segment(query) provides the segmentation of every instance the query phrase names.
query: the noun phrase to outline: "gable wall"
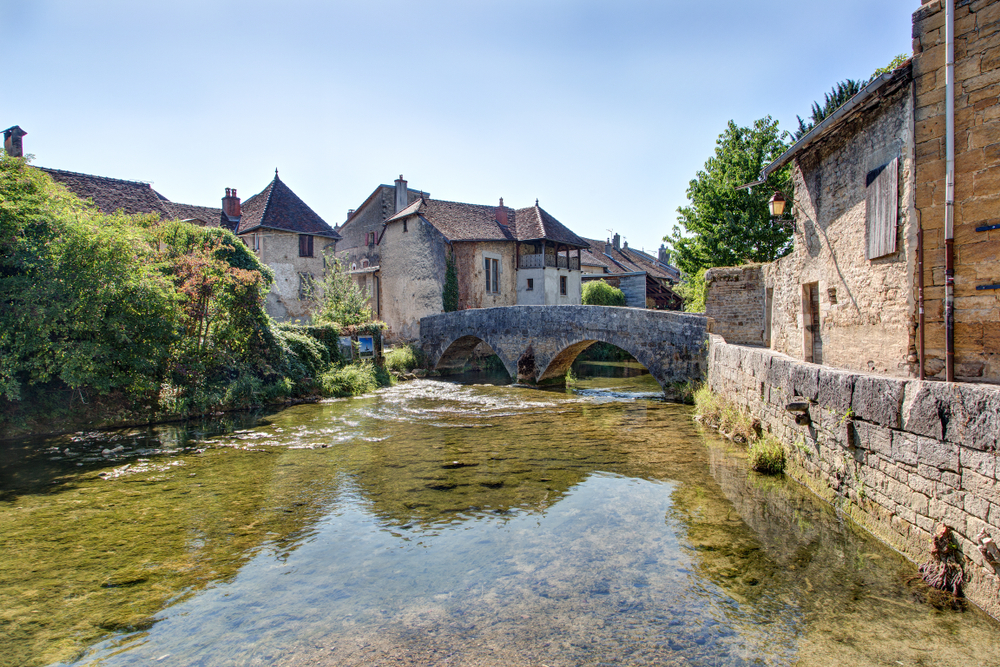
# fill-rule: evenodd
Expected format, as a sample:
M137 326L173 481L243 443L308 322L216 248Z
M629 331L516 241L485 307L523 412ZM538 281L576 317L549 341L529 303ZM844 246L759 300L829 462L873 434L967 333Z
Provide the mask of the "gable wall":
M382 263L380 273L382 319L390 326L385 338L390 342L418 340L419 336L420 317L443 312L443 294L446 265L447 242L435 228L418 217L409 217L406 233L400 220L387 225L380 247Z
M314 257L299 257L299 234L266 229L257 231L260 235L260 250L255 252L258 258L274 272L274 282L266 300L266 308L269 315L279 321L299 319L308 320L311 316L310 304L306 300L300 299L300 276L308 276L316 283L322 280L324 272L324 251L334 245L334 240L317 236L313 237ZM241 236L251 250L253 249L253 232Z

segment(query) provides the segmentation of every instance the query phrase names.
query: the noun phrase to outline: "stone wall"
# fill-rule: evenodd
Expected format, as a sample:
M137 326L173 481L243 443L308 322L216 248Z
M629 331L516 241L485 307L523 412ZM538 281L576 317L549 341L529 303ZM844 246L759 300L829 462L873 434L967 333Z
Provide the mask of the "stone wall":
M931 534L941 522L952 528L965 560L965 596L994 616L1000 617L1000 576L982 557L975 543L981 529L1000 539L1000 494L997 450L1000 445L1000 388L988 385L927 382L845 371L799 361L767 349L729 344L712 334L708 356L708 387L745 409L783 442L789 462L788 472L846 512L853 519L918 564L928 560ZM811 402L809 425L798 425L785 407L796 396Z
M329 248L333 249L335 241L321 236L313 236L313 257L299 257L299 234L267 229L258 232L260 239L260 247L256 254L262 263L266 264L274 272L274 281L265 302L266 310L270 316L279 321L300 319L307 320L311 319L310 302L301 298L302 294L301 289L302 281L306 276L316 284L322 280L325 269L324 252ZM245 239L249 246L253 247L252 234L245 234Z
M722 336L729 343L759 345L764 344L765 324L765 290L760 264L736 267L714 268L705 272L706 292L706 315L713 319L712 332Z
M975 229L1000 223L1000 25L1000 3L993 0L955 0L955 156L956 160L954 237L955 267L955 378L1000 383L1000 290L976 290L980 286L1000 284L1000 229L979 232ZM915 132L917 164L915 201L924 235L925 333L925 372L944 377L944 299L945 99L944 10L941 1L926 2L913 16L913 73L916 87Z
M410 217L404 230L403 220L392 222L386 227L380 248L382 262L380 272L382 320L390 327L385 337L388 342L411 341L419 338L420 318L443 311L443 290L447 266L446 255L448 245L442 234L430 224L418 217Z
M619 279L619 286L625 297L625 303L627 307L644 308L647 306L646 301L646 273L632 275L621 275Z
M771 322L770 347L801 360L809 358L812 333L806 330L806 286L814 283L818 293L819 323L819 357L811 360L838 367L901 376L910 376L912 362L916 362L913 329L915 302L908 287L914 269L916 230L911 204L913 191L912 102L911 84L906 83L875 106L847 122L825 141L801 154L793 169L795 230L793 253L763 268L765 287L773 290L773 300L768 306ZM866 259L866 174L899 157L897 189L899 203L896 252L876 259Z
M513 305L517 303L518 289L515 262L515 246L512 242L494 241L476 242L472 241L452 242L459 288L458 309L479 308ZM484 258L488 257L499 260L499 292L487 292ZM537 284L536 289L542 286Z

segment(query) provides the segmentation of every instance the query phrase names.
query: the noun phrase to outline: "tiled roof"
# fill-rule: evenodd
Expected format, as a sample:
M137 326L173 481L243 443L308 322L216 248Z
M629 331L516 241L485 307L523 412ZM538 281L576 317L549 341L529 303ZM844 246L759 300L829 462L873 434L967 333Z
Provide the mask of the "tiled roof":
M587 247L589 244L587 240L578 236L536 204L532 207L519 209L515 213L517 239L523 241L544 239L564 244L582 247Z
M176 203L164 199L163 204L169 212L171 218L178 220L197 220L202 222L208 226L219 226L222 215L222 208L216 208Z
M420 214L451 241L486 241L490 240L501 241L516 241L510 226L503 228L496 220L496 206L478 205L426 199L421 207ZM513 212L508 208L508 219L513 218Z
M668 268L647 253L626 247L616 249L611 245L595 239L587 239L591 245L590 249L582 258L582 264L587 265L606 266L609 273L627 273L644 271L651 276L673 280L679 280L679 272L672 267ZM606 244L610 249L610 253L606 255L604 251Z
M155 213L165 217L172 217L160 195L147 183L104 177L48 168L39 168L81 199L91 200L101 212L110 214L120 210L127 214L142 214Z
M241 206L241 218L236 233L242 234L261 227L339 239L340 235L283 183L276 174L273 180L262 192L247 199Z
M451 241L524 241L544 239L570 245L586 247L587 243L538 206L515 210L507 207L507 227L502 226L497 219L497 206L480 205L429 199L424 198L416 201L387 220L388 222L419 214Z

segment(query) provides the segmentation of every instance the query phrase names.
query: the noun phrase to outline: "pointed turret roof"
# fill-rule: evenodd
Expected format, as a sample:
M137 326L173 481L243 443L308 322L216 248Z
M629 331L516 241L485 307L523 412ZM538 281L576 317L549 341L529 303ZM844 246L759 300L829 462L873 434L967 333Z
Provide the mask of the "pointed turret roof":
M241 216L236 233L243 234L259 228L267 228L339 239L340 235L306 204L285 184L280 179L276 171L274 179L263 191L247 199L241 206Z

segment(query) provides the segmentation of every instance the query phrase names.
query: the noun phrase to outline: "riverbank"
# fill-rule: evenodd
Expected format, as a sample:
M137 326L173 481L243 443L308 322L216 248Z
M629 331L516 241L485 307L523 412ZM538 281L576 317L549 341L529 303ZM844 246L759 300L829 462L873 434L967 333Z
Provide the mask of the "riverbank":
M964 569L964 595L993 616L1000 619L1000 567L986 559L980 549L984 537L1000 538L1000 514L997 452L1000 440L1000 386L938 383L863 374L798 361L767 349L727 344L720 336L710 335L708 389L758 420L762 429L773 434L784 445L788 473L912 561L938 569L941 565L932 552L932 537L942 524L951 528L959 565Z

